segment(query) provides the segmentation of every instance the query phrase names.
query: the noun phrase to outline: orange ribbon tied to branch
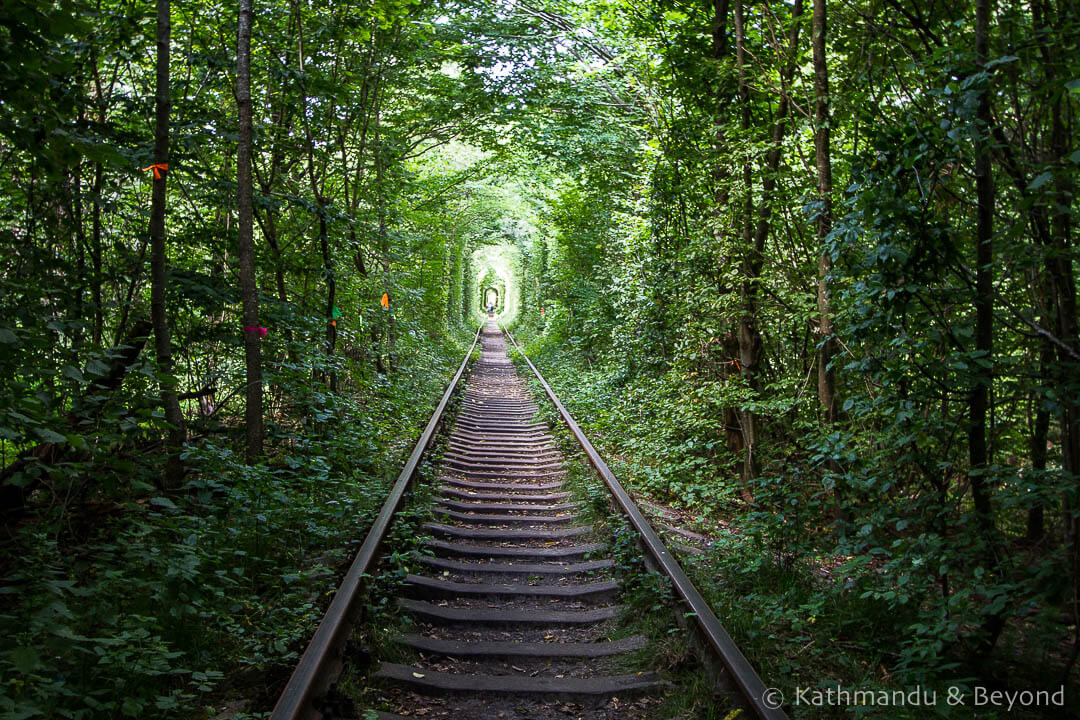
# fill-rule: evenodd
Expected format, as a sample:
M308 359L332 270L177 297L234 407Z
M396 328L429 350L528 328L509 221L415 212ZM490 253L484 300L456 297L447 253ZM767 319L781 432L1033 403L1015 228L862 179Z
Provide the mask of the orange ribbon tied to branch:
M388 293L383 292L380 303L383 307L388 309L389 305L389 298Z
M159 164L153 164L150 166L143 168L142 171L153 170L155 180L161 179L163 173L168 171L168 163L161 163Z

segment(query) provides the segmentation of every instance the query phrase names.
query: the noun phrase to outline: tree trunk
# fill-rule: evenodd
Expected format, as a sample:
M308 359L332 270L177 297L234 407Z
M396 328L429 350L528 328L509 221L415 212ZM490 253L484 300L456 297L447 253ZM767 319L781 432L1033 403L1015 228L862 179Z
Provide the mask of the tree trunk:
M760 336L756 329L752 296L755 291L749 272L753 264L750 258L753 239L753 207L752 169L749 155L745 154L743 160L743 202L740 241L748 260L743 263L742 303L737 332L740 370L749 383L753 385L752 368L748 369L745 364L748 358L755 364L760 355ZM738 84L738 100L740 108L740 127L745 133L751 128L749 89L746 71L745 26L743 1L736 0L734 4L734 16L736 36L736 57ZM742 479L743 489L749 493L749 484L757 474L755 450L756 431L754 412L741 409L738 413L744 456Z
M727 166L724 161L724 151L727 145L725 134L726 120L724 116L729 100L730 85L726 77L720 75L717 82L716 93L716 107L713 123L713 148L714 152L713 179L715 185L713 218L714 222L713 233L718 245L722 247L722 232L720 225L723 210L727 206L729 195ZM728 0L713 0L714 12L712 23L712 58L718 65L727 54L728 48L726 28L727 18L729 13Z
M246 372L246 455L248 462L253 462L263 454L263 440L261 346L261 334L255 330L259 325L258 291L256 286L253 229L252 136L251 66L252 0L240 0L237 54L237 93L239 126L237 155L238 167L238 255L241 290Z
M384 178L384 167L385 151L381 137L381 109L375 109L375 153L378 233L379 241L379 259L384 287L384 292L389 292L389 276L390 270L389 245ZM380 355L377 361L379 372L390 372L394 370L394 355L395 331L393 306L386 308L386 360L384 364Z
M307 167L307 174L312 192L318 207L319 242L323 266L323 278L327 288L327 296L325 310L326 332L325 350L328 365L332 364L336 343L336 321L334 314L336 299L336 286L331 252L329 244L326 214L329 206L329 200L324 193L325 181L317 178L314 159L315 143L307 113L308 103L305 75L305 58L303 24L299 3L294 2L293 7L296 22L298 46L297 50L298 66L300 72L301 108L306 145ZM317 376L325 377L330 390L336 390L337 379L334 371L330 370L324 375L320 372L316 372Z
M730 87L728 79L722 76L718 79L716 97L717 106L713 122L713 140L715 157L713 165L714 199L712 234L717 247L721 249L717 271L717 292L721 297L730 291L723 279L726 275L726 268L731 261L722 221L724 212L730 201L730 181L726 158L727 152L725 111L728 107ZM714 0L713 5L714 12L712 24L712 58L719 64L728 53L728 41L726 27L730 10L728 0ZM725 411L724 431L727 447L733 454L742 455L744 445L739 416L736 408L728 407ZM726 327L722 335L720 350L724 358L735 357L738 351L737 328L725 323ZM725 359L720 372L725 379L739 371ZM743 494L748 501L752 498L746 490ZM739 99L742 100L742 84L739 88Z
M152 170L152 203L149 227L151 276L151 313L158 370L161 375L161 390L165 419L169 427L167 434L167 460L164 486L174 488L181 484L183 473L180 452L186 437L184 419L179 404L173 370L170 334L166 306L166 267L165 230L167 165L169 160L170 82L170 0L157 0L156 73L156 109L154 163Z
M1054 301L1057 308L1056 329L1059 337L1074 354L1080 352L1080 333L1078 329L1076 291L1071 248L1071 213L1068 209L1073 195L1071 172L1059 166L1054 173L1054 188L1058 206L1051 209L1050 230L1053 248L1047 263L1052 277ZM1062 424L1062 469L1074 477L1080 477L1080 404L1074 397L1066 404ZM1066 105L1061 94L1056 94L1051 105L1050 156L1063 166L1071 149ZM1047 0L1037 0L1031 4L1036 25L1044 27L1048 38L1053 37L1052 23L1059 28L1065 27L1073 19L1065 10L1069 3L1064 3L1057 11L1057 23L1053 22L1053 7ZM1061 48L1055 48L1048 41L1041 43L1047 87L1054 87L1068 76L1068 67L1062 67ZM1080 523L1072 506L1067 503L1066 527L1073 546L1073 562L1080 565ZM1076 364L1065 348L1059 348L1059 359L1063 383L1075 377Z
M775 174L779 165L790 106L788 90L796 65L796 52L800 26L798 20L802 12L802 0L795 0L792 10L792 23L788 39L791 56L780 72L781 92L771 134L771 147L767 156L762 178L763 197L757 212L757 223L754 227L754 205L752 193L752 166L748 155L743 165L744 199L741 237L743 252L741 267L742 283L740 292L742 303L738 325L739 367L749 386L756 391L760 389L760 365L763 359L763 343L758 325L757 308L758 285L764 261L764 252L771 225L771 197L775 189ZM751 129L749 86L746 73L745 24L743 2L736 0L735 11L739 103L741 107L740 124L745 133ZM742 410L739 415L745 449L743 475L743 484L746 489L758 473L759 462L757 457L758 421L753 410Z
M1030 450L1031 467L1036 476L1035 482L1041 486L1044 481L1039 475L1046 469L1047 455L1047 443L1051 413L1046 409L1042 392L1036 392L1034 400L1040 404L1036 410L1034 426L1032 432ZM1026 537L1029 542L1040 542L1045 535L1044 504L1041 499L1027 511ZM1040 342L1040 367L1047 382L1053 377L1055 371L1053 367L1055 355L1054 349L1049 340L1042 338Z
M991 151L987 136L992 123L990 108L990 88L986 87L980 94L976 114L980 126L975 143L976 235L975 350L980 353L977 366L978 370L969 393L969 421L968 438L972 493L979 524L988 532L994 528L990 493L985 473L988 465L987 420L990 387L992 382L993 276L993 220L995 192L991 166ZM989 47L990 0L976 0L975 42L976 59L981 68L988 61Z
M990 463L987 422L993 374L993 218L995 199L995 188L992 174L990 137L993 121L990 105L993 77L990 73L979 97L976 114L979 125L974 145L974 167L976 198L975 349L979 354L975 362L977 369L969 394L969 416L968 439L971 488L977 523L983 535L986 569L995 575L1000 573L997 551L997 536L992 504L990 479L987 475ZM989 30L991 15L991 0L976 0L975 45L976 62L980 68L984 68L989 58ZM982 636L973 661L981 667L987 660L1005 626L1006 615L1003 609L985 617L981 628Z
M334 313L336 306L336 283L328 236L326 215L328 204L325 198L321 198L319 206L319 240L324 269L324 278L327 289L326 312L326 351L328 363L332 364L336 346L337 331ZM328 372L329 388L332 392L337 390L337 379L336 372L331 368Z
M102 163L98 162L94 164L94 181L92 197L92 222L90 248L92 272L91 292L94 312L93 331L93 344L99 348L103 341L104 325L104 312L102 286L102 251L101 242L102 234L101 211L101 195L104 184L104 172Z
M285 281L283 257L277 237L276 219L272 210L267 210L264 221L261 225L264 236L271 251L274 260L275 282L279 302L283 305L287 304L288 300Z
M815 151L820 208L817 220L818 247L820 252L817 294L819 347L817 360L818 372L818 394L826 425L830 425L836 421L836 396L834 375L829 366L835 354L836 341L832 336L831 316L827 280L831 267L831 260L825 244L832 225L832 176L830 134L830 102L826 47L827 25L827 0L814 0L812 22L812 44L815 102Z
M82 166L81 162L76 165L72 173L72 186L71 191L68 195L69 202L68 211L75 237L77 265L77 285L75 302L76 314L79 318L84 318L84 297L87 292L86 254L88 242L85 232L83 207ZM83 342L83 331L80 329L73 339L73 344L76 348ZM85 120L81 117L80 122Z

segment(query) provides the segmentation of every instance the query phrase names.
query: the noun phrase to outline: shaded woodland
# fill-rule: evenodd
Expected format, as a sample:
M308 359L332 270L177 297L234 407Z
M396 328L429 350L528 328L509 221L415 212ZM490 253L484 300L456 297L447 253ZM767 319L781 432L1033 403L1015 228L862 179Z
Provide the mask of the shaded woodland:
M0 7L0 667L0 718L212 717L227 708L247 718L266 711L314 628L322 607L491 301L635 494L691 513L716 539L713 551L688 563L722 620L769 684L785 688L829 681L879 688L974 686L1065 689L1076 709L1080 622L1080 371L1076 182L1080 179L1080 14L1069 0L570 1L242 0L235 4L12 0ZM837 710L804 708L793 717L834 717ZM904 717L888 707L864 717Z

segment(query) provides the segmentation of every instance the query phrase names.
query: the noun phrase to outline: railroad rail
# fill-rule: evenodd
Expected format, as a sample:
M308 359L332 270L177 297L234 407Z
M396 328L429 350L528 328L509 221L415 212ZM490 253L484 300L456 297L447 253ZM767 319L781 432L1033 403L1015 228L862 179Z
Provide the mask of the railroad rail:
M373 561L419 465L423 455L431 443L450 399L462 376L482 331L483 325L477 329L470 347L440 400L432 416L412 451L329 606L314 635L280 696L271 715L271 720L303 720L317 716L310 704L313 699L327 691L341 669L330 667L339 663L349 628L349 620L357 610L356 605L363 588L362 580Z
M654 562L671 581L677 594L690 611L699 630L708 642L710 648L742 693L748 704L761 720L786 720L786 715L780 708L771 707L769 691L753 667L740 650L713 611L635 504L629 495L536 367L511 335L506 333L544 389L546 394L582 448L591 464L604 481L622 511L640 536L642 543Z
M404 717L463 718L564 717L569 699L592 703L593 709L575 717L609 717L597 704L637 696L659 696L667 688L657 673L645 670L626 673L627 659L647 644L646 637L609 638L621 612L619 583L609 576L615 564L608 547L589 525L577 524L577 507L562 486L563 460L546 425L534 418L538 408L506 353L506 337L517 348L639 536L654 568L668 577L712 653L742 697L741 703L762 720L784 720L784 712L771 707L765 686L694 586L516 340L492 321L480 329L407 462L273 712L271 720L295 720L322 717L313 702L326 693L340 671L344 641L363 591L363 578L374 559L478 342L484 351L466 386L441 462L432 521L424 524L426 553L415 557L415 571L407 576L397 604L414 625L402 642L416 657L411 663L382 662L373 676L386 689L384 701L401 715L376 713L385 720Z

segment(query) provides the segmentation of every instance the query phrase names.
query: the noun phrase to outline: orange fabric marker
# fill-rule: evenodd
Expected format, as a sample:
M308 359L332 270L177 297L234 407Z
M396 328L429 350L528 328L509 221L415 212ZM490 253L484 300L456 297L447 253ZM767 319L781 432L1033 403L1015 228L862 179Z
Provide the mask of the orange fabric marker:
M155 180L160 180L163 173L168 171L168 163L162 163L160 164L153 164L149 166L141 169L144 171L153 170Z

